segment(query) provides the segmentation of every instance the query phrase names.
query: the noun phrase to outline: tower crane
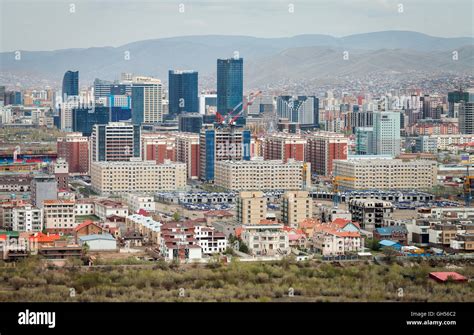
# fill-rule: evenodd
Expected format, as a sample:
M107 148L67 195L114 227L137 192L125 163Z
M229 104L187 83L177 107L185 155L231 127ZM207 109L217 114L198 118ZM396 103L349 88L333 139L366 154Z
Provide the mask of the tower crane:
M262 94L262 91L256 91L258 92L254 92L250 93L247 102L244 103L243 101L236 105L231 112L224 116L223 117L220 113L216 112L216 116L217 122L220 125L233 125L238 118L239 117L247 110L248 106L252 104L259 95ZM242 108L238 113L234 115L234 114L242 105Z
M333 199L334 207L337 208L340 202L339 195L339 191L340 182L343 181L355 181L356 179L357 178L353 177L335 176L332 178L333 194Z

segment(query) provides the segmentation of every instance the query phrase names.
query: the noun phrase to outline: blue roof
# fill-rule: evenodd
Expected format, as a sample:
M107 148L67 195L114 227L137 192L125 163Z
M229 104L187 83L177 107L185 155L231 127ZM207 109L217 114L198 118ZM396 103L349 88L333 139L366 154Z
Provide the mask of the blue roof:
M398 245L400 244L394 241L388 240L381 240L380 242L379 240L379 244L383 246L389 247L397 245Z
M115 242L115 238L110 234L94 234L90 235L86 235L78 238L82 241L101 240L114 240Z
M407 233L407 229L401 226L389 226L391 227L386 227L376 228L377 233L378 233L381 235L390 235L394 232L398 232Z

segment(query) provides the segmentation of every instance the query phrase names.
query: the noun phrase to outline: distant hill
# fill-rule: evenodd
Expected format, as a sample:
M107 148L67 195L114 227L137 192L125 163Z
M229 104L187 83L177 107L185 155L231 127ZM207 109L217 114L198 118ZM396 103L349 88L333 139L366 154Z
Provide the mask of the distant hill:
M109 79L117 79L122 71L154 76L166 81L168 69L194 69L200 72L201 76L214 76L217 58L231 57L236 50L244 60L246 75L246 85L253 86L262 84L277 77L291 79L311 76L356 75L369 71L393 71L404 72L408 69L469 73L473 72L473 51L474 39L470 37L448 38L435 37L415 32L403 31L385 31L353 35L340 38L324 35L302 35L285 38L260 38L244 36L223 36L219 35L174 37L133 42L119 47L99 47L83 49L70 49L51 51L21 51L21 60L15 60L13 52L0 53L0 73L21 76L34 76L60 82L65 71L71 69L80 71L80 79L82 83L92 82L94 78ZM452 61L452 53L456 49L459 53L459 62ZM349 60L343 60L342 55L344 51L349 51ZM130 54L130 60L125 59L125 52Z

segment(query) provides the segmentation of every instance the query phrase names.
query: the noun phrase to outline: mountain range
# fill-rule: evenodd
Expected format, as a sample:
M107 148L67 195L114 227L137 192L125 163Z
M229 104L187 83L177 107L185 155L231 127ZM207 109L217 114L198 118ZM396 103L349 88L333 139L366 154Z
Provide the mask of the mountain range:
M66 70L79 70L81 84L92 82L94 78L113 80L118 78L121 72L129 72L137 74L154 76L167 81L167 73L169 69L193 69L199 71L201 78L214 78L216 69L216 58L231 58L236 50L244 58L245 82L247 87L256 87L277 81L293 81L346 76L357 76L369 73L408 73L412 71L467 74L474 75L474 37L445 38L431 36L420 33L407 31L385 31L352 35L338 38L327 35L300 35L292 37L272 38L263 38L244 36L224 36L220 35L186 36L139 41L116 47L101 47L66 49L51 51L21 51L21 59L16 61L14 52L0 52L0 73L8 74L14 77L28 76L46 79L60 83ZM457 59L453 59L453 53L457 53Z

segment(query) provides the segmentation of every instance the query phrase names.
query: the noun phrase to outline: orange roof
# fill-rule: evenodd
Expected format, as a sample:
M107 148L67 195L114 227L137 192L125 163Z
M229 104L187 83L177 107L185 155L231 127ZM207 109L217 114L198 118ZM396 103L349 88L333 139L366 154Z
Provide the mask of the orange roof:
M313 228L315 225L320 223L320 221L314 218L306 218L301 222L299 223L299 227L302 228Z
M360 232L350 232L340 231L340 227L331 223L327 223L323 224L319 224L315 226L315 232L323 232L328 234L335 235L341 237L360 237Z
M360 229L359 223L355 222L352 222L351 220L340 218L338 218L333 221L332 220L332 225L333 224L341 228L344 228L347 224L351 223L355 225L356 227Z
M235 235L236 237L240 237L243 230L243 227L237 227L235 230Z
M41 232L33 234L29 237L30 242L31 241L36 241L39 243L50 243L60 239L60 235L58 234L44 234Z
M432 272L428 275L432 278L436 280L444 282L451 278L455 281L467 281L468 279L460 274L456 272Z

